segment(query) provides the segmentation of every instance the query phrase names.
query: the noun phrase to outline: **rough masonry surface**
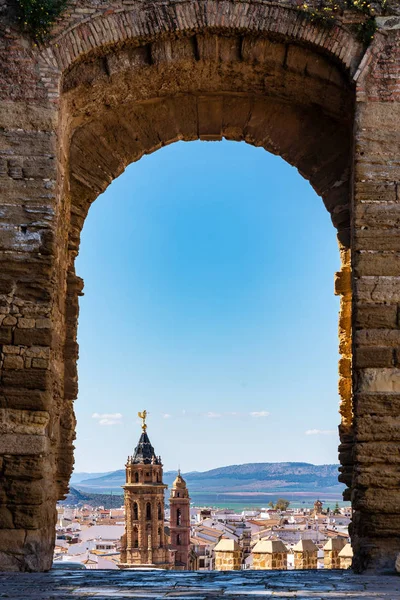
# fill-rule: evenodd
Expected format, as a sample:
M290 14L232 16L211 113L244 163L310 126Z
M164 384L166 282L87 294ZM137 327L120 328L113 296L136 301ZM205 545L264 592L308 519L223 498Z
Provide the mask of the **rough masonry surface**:
M133 161L173 141L230 139L264 147L296 166L321 197L337 230L342 266L334 287L341 300L339 320L340 478L347 485L346 498L352 501L354 513L351 529L355 569L393 570L400 543L399 443L400 439L400 234L400 158L400 27L398 2L388 2L386 14L377 17L378 30L368 49L359 40L352 25L361 15L345 11L333 27L307 19L294 0L74 0L47 44L38 46L20 32L11 0L0 0L0 502L0 570L41 571L51 567L56 517L55 502L66 495L73 462L75 427L73 403L77 395L77 341L78 300L84 286L74 268L83 224L92 201Z

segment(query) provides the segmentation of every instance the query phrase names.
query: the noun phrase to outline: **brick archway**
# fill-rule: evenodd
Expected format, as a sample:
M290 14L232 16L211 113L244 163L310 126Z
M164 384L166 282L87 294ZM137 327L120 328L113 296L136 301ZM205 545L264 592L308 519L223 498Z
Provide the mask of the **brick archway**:
M343 266L335 287L342 298L340 322L341 469L354 509L352 533L356 569L391 567L400 548L398 529L400 503L393 472L380 467L390 454L398 427L397 304L400 299L397 260L397 163L388 162L396 146L398 100L397 83L384 57L397 52L396 30L386 29L365 51L347 23L330 29L309 22L291 1L278 1L138 2L95 5L80 0L60 24L56 36L46 48L28 48L15 29L9 37L9 52L14 68L8 70L1 105L0 172L5 180L5 209L0 214L4 270L0 277L1 415L4 433L0 446L4 482L0 508L0 570L42 570L50 567L54 539L55 501L66 493L73 462L74 417L72 404L77 395L76 342L78 299L83 284L73 270L82 226L91 203L128 164L172 141L227 138L262 146L296 166L321 195L337 229Z

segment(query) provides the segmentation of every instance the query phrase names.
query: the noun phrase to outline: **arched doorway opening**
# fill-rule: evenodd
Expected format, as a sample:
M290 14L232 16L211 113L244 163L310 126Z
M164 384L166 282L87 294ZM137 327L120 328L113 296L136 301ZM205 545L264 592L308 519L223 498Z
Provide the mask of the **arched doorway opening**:
M64 77L62 98L65 121L65 143L68 150L66 165L66 197L70 198L71 205L68 256L70 280L76 286L74 263L79 247L80 232L91 203L129 163L176 140L242 140L277 154L296 167L322 197L338 232L344 274L350 270L349 242L350 218L351 134L353 112L353 89L341 67L324 56L297 45L260 37L251 40L244 36L210 34L206 33L180 39L166 38L81 63L71 67ZM348 316L351 310L351 294L348 285L342 291L341 345L341 432L344 443L341 454L342 480L350 487L352 478L351 334ZM75 344L76 326L72 320L66 332ZM66 364L69 374L75 369L73 356ZM76 375L66 381L67 387L72 384L75 396ZM105 60L109 71L103 70Z

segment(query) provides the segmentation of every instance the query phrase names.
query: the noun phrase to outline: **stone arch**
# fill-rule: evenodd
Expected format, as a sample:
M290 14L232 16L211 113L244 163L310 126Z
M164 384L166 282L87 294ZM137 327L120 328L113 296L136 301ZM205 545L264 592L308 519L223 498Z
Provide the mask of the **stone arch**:
M49 569L54 541L55 501L66 493L71 470L75 421L72 404L77 395L76 334L79 296L84 285L73 270L81 229L90 204L129 163L175 140L226 138L262 146L296 166L323 198L338 231L343 260L335 291L342 296L340 321L341 458L343 480L350 486L354 511L352 534L356 569L388 566L400 549L397 477L386 477L379 465L397 453L399 393L398 328L399 279L396 206L400 173L394 157L398 144L400 61L396 22L381 18L379 31L368 51L360 44L351 29L351 13L332 29L308 21L294 0L163 0L99 3L77 0L69 14L58 23L55 38L45 46L31 48L2 13L0 23L9 60L0 92L0 172L7 201L2 208L0 246L3 259L0 275L1 417L6 433L1 442L4 501L1 506L0 569L37 570ZM10 97L21 103L11 107Z
M341 250L343 274L350 271L350 186L352 170L352 134L354 111L354 85L350 75L360 57L360 45L353 40L345 57L325 48L326 32L322 27L315 36L318 43L303 39L301 32L295 39L270 32L268 26L254 32L254 23L250 29L189 30L134 40L122 47L109 46L90 51L74 63L69 63L62 80L63 147L65 151L65 197L69 213L68 252L66 259L72 287L76 286L74 260L79 250L80 233L91 203L127 165L143 156L177 140L219 140L223 138L254 144L281 156L300 171L322 198L336 228ZM342 416L341 478L350 488L352 479L351 334L348 318L341 320L341 371L339 387L342 400L340 411ZM351 292L348 288L342 298L342 315L351 313ZM65 366L77 382L75 359L72 354ZM75 344L76 322L66 330L71 339L67 346ZM291 10L285 16L299 23L298 13ZM73 290L67 297L70 306Z

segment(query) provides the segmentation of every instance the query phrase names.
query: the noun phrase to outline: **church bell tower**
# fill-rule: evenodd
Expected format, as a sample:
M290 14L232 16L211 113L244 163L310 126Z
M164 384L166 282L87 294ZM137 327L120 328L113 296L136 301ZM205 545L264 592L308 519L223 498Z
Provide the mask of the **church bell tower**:
M166 545L164 529L164 494L167 487L163 482L163 471L161 457L156 455L147 434L146 411L138 415L142 420L142 432L133 456L129 456L126 465L126 483L123 487L124 493L126 528L126 532L121 541L121 557L120 568L151 566L167 569L171 568L168 549Z
M178 470L178 475L174 481L172 486L170 498L170 521L171 543L171 549L175 551L175 570L190 570L190 511L190 498L186 483Z

